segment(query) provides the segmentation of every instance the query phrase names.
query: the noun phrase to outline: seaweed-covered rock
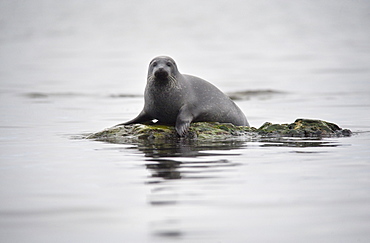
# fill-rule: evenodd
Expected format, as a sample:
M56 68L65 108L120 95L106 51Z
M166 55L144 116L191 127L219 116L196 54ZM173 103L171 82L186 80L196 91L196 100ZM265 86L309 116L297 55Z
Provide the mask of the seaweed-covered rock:
M276 136L299 137L329 137L338 136L336 137L345 136L349 136L352 134L350 130L341 128L336 124L320 120L306 119L297 119L294 123L288 124L272 124L268 122L264 123L258 130L259 134L267 136Z
M125 125L115 126L96 133L90 135L86 137L89 139L93 139L97 140L110 142L115 143L121 143L140 140L159 140L176 139L177 135L175 130L173 126L156 125L152 125L135 124L131 125Z
M189 131L184 139L211 140L218 139L241 138L249 139L259 137L332 137L349 136L352 134L350 130L341 128L336 124L320 120L304 119L297 119L294 123L288 124L274 124L267 122L263 124L260 128L237 126L229 124L214 122L200 122L191 124ZM131 125L122 125L113 127L87 136L87 138L115 143L122 143L149 140L155 140L159 141L168 140L175 140L179 138L173 126L157 125L150 125L135 124Z

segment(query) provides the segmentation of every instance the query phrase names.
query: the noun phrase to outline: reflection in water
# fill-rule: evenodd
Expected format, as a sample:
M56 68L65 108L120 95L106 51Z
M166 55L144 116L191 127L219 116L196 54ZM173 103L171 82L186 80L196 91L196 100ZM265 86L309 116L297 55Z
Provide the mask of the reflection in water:
M221 141L191 141L179 140L177 141L157 143L146 142L139 144L137 148L144 153L147 158L145 164L150 174L146 182L151 188L148 198L148 204L162 216L151 223L152 232L153 236L170 240L177 240L186 236L187 232L183 226L183 221L177 216L176 212L189 209L192 203L198 203L205 200L204 197L209 189L209 187L214 187L212 178L217 181L220 177L225 176L228 168L240 165L230 160L230 156L239 156L240 154L232 151L246 146L246 141L240 141L231 140Z
M298 138L285 137L281 138L263 138L258 141L262 143L260 146L263 147L332 147L343 146L339 142L335 142L327 140L323 140L323 139L319 137L315 138Z
M167 231L157 232L155 235L162 237L171 238L177 238L182 236L182 232L180 231L172 230L174 231L169 230Z
M208 175L213 172L212 168L221 168L231 166L236 166L237 164L225 159L204 161L197 160L189 161L180 161L168 159L154 159L148 161L152 162L145 165L152 173L152 177L156 178L171 179L200 179L213 178L213 176Z
M146 157L150 157L152 159L147 159L146 167L151 173L153 178L172 179L207 178L212 177L208 174L212 171L212 168L217 168L237 165L224 158L217 159L221 156L240 155L235 153L230 153L231 150L234 150L245 146L245 142L232 140L226 141L211 141L207 142L178 140L180 141L176 141L163 143L147 143L138 145L138 149L143 152L144 152Z
M160 177L164 179L181 179L181 174L178 169L179 169L181 162L172 160L150 160L158 163L148 164L146 164L146 167L151 171L152 175L152 177Z
M164 180L183 179L199 179L214 178L211 171L218 171L231 166L237 166L238 164L231 161L225 157L241 155L231 151L247 147L247 142L242 140L219 140L209 141L179 140L177 141L146 141L137 144L135 148L144 153L147 158L145 166L151 172L151 180L147 183L160 183ZM258 138L258 147L296 147L305 148L332 147L343 146L343 144L328 139L316 138L311 138L272 137L268 138ZM308 151L293 151L298 153L300 152L304 153ZM155 180L155 178L162 179L161 181Z
M193 141L189 140L167 141L145 141L136 144L134 148L143 153L146 157L145 166L150 175L146 178L146 185L150 188L150 192L147 196L147 203L161 216L150 223L152 234L153 236L169 240L178 240L188 235L187 227L182 224L186 223L180 218L176 212L180 212L188 210L196 205L209 204L213 200L206 197L213 191L221 185L227 188L235 186L235 173L242 164L234 162L233 156L240 156L239 150L245 151L248 147L252 148L259 147L275 147L308 148L332 147L343 146L336 139L308 138L291 138L287 137L273 138L262 138L260 137L253 140L237 140ZM305 149L292 149L292 152L299 153L321 153L321 150L312 152ZM227 184L231 177L232 184L228 185Z
M202 153L202 151L226 151L241 148L245 146L245 141L237 140L218 140L208 141L186 140L179 140L177 141L146 141L142 143L139 143L137 148L144 153L146 157L158 158L163 157L191 157L208 156L213 155L208 153ZM221 155L218 152L217 155Z

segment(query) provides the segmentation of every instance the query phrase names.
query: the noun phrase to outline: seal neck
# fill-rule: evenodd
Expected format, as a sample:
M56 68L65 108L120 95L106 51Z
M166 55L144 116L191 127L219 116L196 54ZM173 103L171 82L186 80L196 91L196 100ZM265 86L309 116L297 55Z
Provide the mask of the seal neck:
M178 88L179 84L176 77L170 75L166 77L157 77L153 75L150 75L147 80L147 84L149 87L163 89L161 90L167 89L165 90L176 88Z

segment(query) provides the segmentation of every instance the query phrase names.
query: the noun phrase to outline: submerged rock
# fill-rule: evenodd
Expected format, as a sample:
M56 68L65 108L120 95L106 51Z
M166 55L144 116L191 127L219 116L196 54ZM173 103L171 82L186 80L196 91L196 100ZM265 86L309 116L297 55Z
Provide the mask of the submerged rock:
M208 140L238 138L244 138L249 139L253 138L274 137L336 137L349 136L353 133L350 130L341 128L336 124L320 120L304 119L297 119L294 123L286 124L274 124L267 122L263 124L260 128L237 126L229 124L214 122L204 122L192 123L185 139L202 140ZM86 138L115 143L123 143L148 140L150 141L177 140L179 138L173 126L133 124L134 125L122 125L109 128L99 132L88 135Z
M248 90L233 92L227 93L227 94L231 99L236 100L247 100L253 97L257 97L263 99L267 99L272 97L273 96L278 95L285 94L285 92L274 90L266 89L268 90Z

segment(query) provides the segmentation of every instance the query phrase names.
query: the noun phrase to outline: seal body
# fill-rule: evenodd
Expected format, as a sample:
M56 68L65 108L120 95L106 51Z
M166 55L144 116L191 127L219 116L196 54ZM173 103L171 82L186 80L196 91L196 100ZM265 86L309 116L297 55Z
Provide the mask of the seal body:
M175 125L175 129L180 136L185 135L189 128L191 122L210 122L231 123L237 126L249 126L248 122L245 116L238 106L226 95L212 84L204 80L194 76L181 74L178 70L176 63L171 57L161 56L153 59L150 63L148 73L147 82L144 95L145 102L144 107L140 114L134 119L122 124L123 125L138 123L149 123L156 119L159 124Z

